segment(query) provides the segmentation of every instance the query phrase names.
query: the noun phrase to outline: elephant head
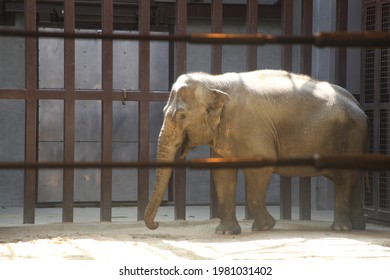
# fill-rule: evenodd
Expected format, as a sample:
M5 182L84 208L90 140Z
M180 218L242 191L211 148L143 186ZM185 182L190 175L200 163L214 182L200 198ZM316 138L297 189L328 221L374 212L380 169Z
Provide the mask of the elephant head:
M164 108L164 119L162 127L160 131L157 147L157 161L173 161L179 148L183 146L181 158L184 158L192 148L205 144L212 144L216 136L215 132L221 120L221 115L225 102L230 99L227 94L217 89L209 88L204 82L196 81L190 74L180 76L172 88L167 104ZM156 171L156 177L153 191L145 212L144 217L145 223L149 229L156 229L159 224L154 222L155 217L165 192L172 172L172 168L158 168Z

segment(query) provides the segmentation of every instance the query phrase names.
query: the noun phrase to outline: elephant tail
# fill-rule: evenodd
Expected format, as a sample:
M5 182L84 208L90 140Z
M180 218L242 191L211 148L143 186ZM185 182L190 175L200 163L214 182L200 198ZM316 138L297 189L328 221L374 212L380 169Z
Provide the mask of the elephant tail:
M364 174L365 190L367 191L365 192L372 193L373 189L372 185L370 183L369 173L367 170Z

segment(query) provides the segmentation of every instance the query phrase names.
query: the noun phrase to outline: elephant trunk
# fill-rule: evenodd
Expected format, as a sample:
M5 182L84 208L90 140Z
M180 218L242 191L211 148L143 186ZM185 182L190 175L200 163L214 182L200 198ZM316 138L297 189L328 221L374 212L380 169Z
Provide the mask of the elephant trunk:
M156 214L168 185L172 171L172 168L157 168L156 173L156 177L153 190L152 195L145 210L144 219L146 225L149 229L153 230L157 229L159 225L154 221ZM176 153L181 143L180 137L177 137L177 131L175 126L170 119L165 118L164 123L159 136L157 147L157 161L174 161Z

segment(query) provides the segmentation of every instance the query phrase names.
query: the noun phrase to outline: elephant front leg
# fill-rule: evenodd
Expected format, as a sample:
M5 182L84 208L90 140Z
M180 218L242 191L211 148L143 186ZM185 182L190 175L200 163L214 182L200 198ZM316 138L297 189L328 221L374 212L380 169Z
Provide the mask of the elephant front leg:
M269 230L273 228L276 223L275 219L271 215L268 211L265 205L265 198L267 191L269 182L273 172L273 170L269 168L264 168L262 169L248 169L244 170L245 177L246 181L246 187L247 201L249 209L251 213L254 217L254 222L252 228L253 231L260 231Z
M233 169L217 169L212 171L213 178L218 198L218 212L220 220L220 224L217 226L216 231L217 234L228 235L232 235L239 234L241 231L240 225L238 223L236 217L236 196L237 174L237 170Z

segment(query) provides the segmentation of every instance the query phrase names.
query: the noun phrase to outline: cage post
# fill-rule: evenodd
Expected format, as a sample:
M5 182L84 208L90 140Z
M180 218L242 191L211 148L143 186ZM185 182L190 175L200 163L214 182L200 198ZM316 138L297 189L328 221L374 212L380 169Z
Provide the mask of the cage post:
M310 188L311 181L311 177L304 177L300 179L300 215L300 219L305 220L311 220L311 186ZM302 12L301 17L301 33L304 35L312 35L313 17L313 0L302 0L301 9ZM307 75L311 75L312 71L312 45L301 45L301 72Z
M213 0L211 8L211 33L223 33L223 7L222 0ZM212 45L212 49L211 74L220 74L222 71L222 45L214 44ZM214 218L218 217L218 202L216 190L214 182L212 176L210 176L210 218ZM210 151L212 157L216 156L214 152Z
M248 0L246 7L246 30L247 34L256 34L258 29L258 0ZM246 49L246 71L252 71L257 69L257 45L249 45ZM247 193L245 190L245 218L249 219L253 218L249 210L247 201L248 197L247 198ZM247 189L246 182L245 184L245 189Z
M141 93L139 103L139 161L149 161L149 125L150 120L149 113L149 99L148 99L150 88L150 41L139 41L139 85ZM149 169L138 169L138 203L137 220L143 220L144 213L147 205L149 193ZM142 35L150 35L150 0L146 0L144 1L139 1L139 33Z
M64 162L69 163L74 162L74 158L75 146L74 142L75 138L75 99L74 95L75 87L75 40L71 38L66 38L64 41L64 81L65 85L64 110ZM74 189L74 169L64 169L63 174L63 205L62 222L73 222L73 211ZM74 0L64 1L64 32L74 32L75 28L75 4Z
M286 177L280 176L280 219L292 219L291 206L292 206L291 201L291 177ZM282 31L283 35L288 36L293 35L293 1L282 1ZM282 45L282 68L288 71L292 71L292 45Z
M25 139L25 162L37 162L37 135L38 103L36 98L37 82L37 38L30 38L32 37L26 39L26 56L25 60L26 68L26 100ZM37 190L37 169L25 169L24 204L23 223L35 223L35 210ZM28 31L36 31L36 13L31 11L36 11L36 0L24 0L25 12L25 29Z
M347 48L337 48L335 54L336 66L335 71L336 83L340 86L346 88L347 56ZM340 32L348 30L348 0L337 0L336 17L336 31Z
M174 213L175 219L185 219L186 213L186 168L177 168L175 171L175 185L174 187L175 191L175 195L174 199L175 203L175 208ZM176 35L185 35L187 31L186 25L187 25L187 1L176 1ZM187 70L187 48L185 42L178 42L176 45L176 72L177 76L186 72Z
M113 110L113 106L111 97L113 86L113 40L103 40L102 45L102 73L104 73L102 79L103 83L102 84L103 91L102 95L102 162L112 162L112 142ZM103 168L101 171L101 188L100 211L100 221L111 221L112 212L111 208L112 204L112 169L108 168ZM104 34L113 34L113 5L112 0L104 0L102 3L102 28Z

